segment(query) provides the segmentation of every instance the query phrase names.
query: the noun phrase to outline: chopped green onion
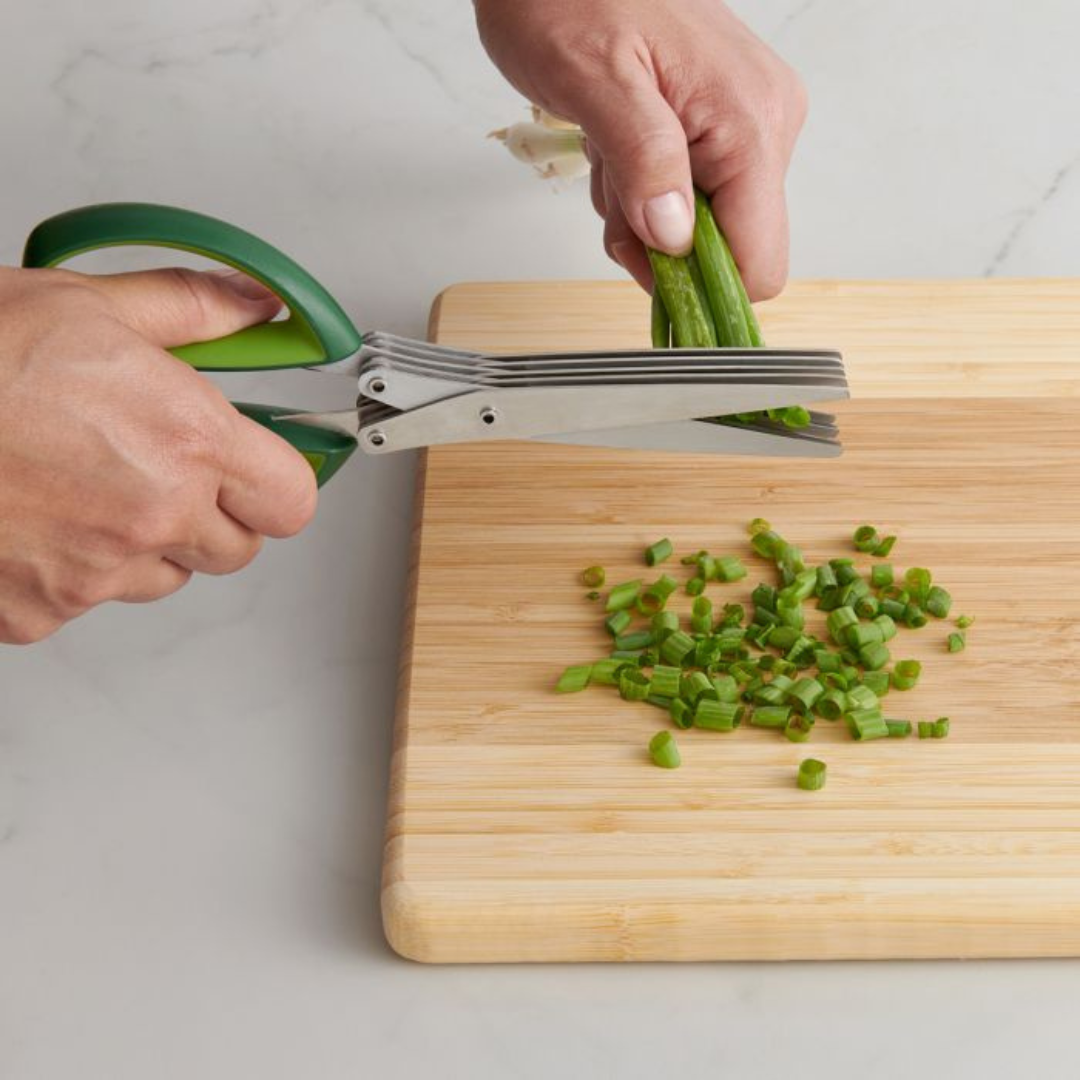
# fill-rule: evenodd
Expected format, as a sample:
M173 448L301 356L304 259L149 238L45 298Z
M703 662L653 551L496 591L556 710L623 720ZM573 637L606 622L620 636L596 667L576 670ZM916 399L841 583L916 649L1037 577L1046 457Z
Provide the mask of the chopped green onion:
M925 603L925 608L927 612L937 618L942 619L948 616L952 602L952 596L943 588L934 584L928 591Z
M880 708L876 707L850 711L847 715L848 726L853 738L859 741L866 741L877 738L888 737L888 728Z
M862 676L861 684L869 689L879 698L883 697L888 693L892 683L892 676L887 672L880 670L878 671L868 671Z
M956 626L961 629L968 629L974 622L974 617L966 615L960 615L956 621Z
M846 695L842 689L828 689L816 702L815 709L820 716L827 720L837 720L842 716L847 707Z
M673 554L673 545L669 538L664 538L647 547L645 551L645 561L648 566L652 567L667 560Z
M751 546L757 555L767 558L774 558L778 545L783 543L782 538L774 531L770 529L754 533L751 538Z
M835 571L829 564L822 564L815 570L815 592L820 597L825 590L835 588L838 583Z
M640 670L627 666L620 670L618 677L619 694L626 700L641 701L646 700L650 693L650 681Z
M838 644L842 644L844 639L844 631L846 627L859 623L858 616L852 607L841 607L830 613L826 621L828 631L832 637Z
M669 634L679 629L679 617L674 611L659 611L650 618L650 626L657 644L661 644Z
M881 632L883 641L887 642L897 635L897 628L893 617L884 612L873 619L873 624L877 626Z
M819 759L808 758L803 760L799 765L796 779L798 788L809 791L821 790L825 785L827 774L827 764Z
M905 608L904 616L903 618L906 625L911 628L918 629L924 627L929 620L921 607L915 603L908 603Z
M649 753L652 760L659 767L671 769L677 768L681 763L681 758L676 741L669 731L661 730L649 742Z
M926 568L915 567L906 571L904 581L913 598L920 606L924 605L930 589L932 580L931 572Z
M897 536L890 535L883 538L873 550L872 555L876 557L887 557L891 552L897 540Z
M880 563L874 565L871 569L871 586L876 589L881 589L893 584L894 578L894 570L892 565L888 563Z
M700 697L715 698L716 692L709 678L704 672L695 671L683 676L681 683L680 696L692 705L697 704Z
M948 635L947 644L947 648L950 653L957 653L964 650L966 646L966 635L962 632L952 632Z
M708 554L704 554L698 558L697 563L698 571L697 576L707 581L715 579L717 570L717 562L716 558Z
M784 729L789 721L791 714L791 709L785 706L773 705L771 706L760 706L754 709L749 720L749 725L763 728Z
M711 677L710 681L718 700L724 702L737 702L741 696L737 680L730 674L720 674Z
M891 658L889 650L883 643L874 643L859 649L859 659L863 667L870 671L875 671L885 666Z
M759 517L752 519L748 526L748 533L753 536L759 533L771 531L771 526L769 522L762 518Z
M671 704L674 699L668 696L659 695L651 692L646 699L646 703L670 712Z
M616 686L618 681L618 672L627 661L615 658L610 658L597 661L592 665L591 684Z
M739 558L735 556L727 556L717 559L716 579L722 582L733 582L746 577L748 572Z
M595 601L601 598L601 592L594 590L586 593L586 599L590 601Z
M845 630L844 637L847 645L853 650L857 652L868 646L882 643L884 639L882 628L873 622L849 625Z
M625 582L614 587L609 594L606 606L607 612L614 612L631 607L636 600L642 584L640 578L632 581Z
M663 609L668 599L678 586L676 579L666 574L662 574L658 580L645 588L638 597L636 602L638 610L645 615L652 615Z
M681 698L676 697L672 699L669 709L672 720L676 727L683 729L688 729L692 726L694 711L690 705Z
M641 649L637 650L613 650L610 655L610 659L631 663L637 666L642 666L641 661L645 659L646 650Z
M653 667L651 676L652 690L654 694L673 698L679 696L681 687L682 671L680 667L664 665L657 665Z
M578 692L585 689L589 684L593 670L593 664L569 666L565 669L556 686L556 691L561 693Z
M803 742L809 739L814 723L813 717L809 715L796 713L791 715L783 730L786 738L793 742Z
M686 587L686 594L693 596L699 596L705 591L706 581L703 577L696 576L688 580Z
M855 609L860 618L867 619L873 619L879 614L880 602L877 598L871 595L867 595L859 599L855 605Z
M631 613L623 608L614 612L604 620L605 627L613 637L617 637L623 633L629 626L632 620Z
M654 287L652 295L651 310L651 340L653 349L667 349L671 347L671 322L659 290Z
M782 625L800 631L805 627L805 618L802 606L799 602L790 602L778 597L777 604L777 615Z
M893 738L901 738L909 736L912 731L912 726L909 720L894 720L886 719L885 721L888 732L888 737Z
M698 702L694 715L694 726L703 729L719 731L731 731L739 725L745 711L744 707L736 703L715 701L710 699L703 699Z
M788 690L787 700L793 703L804 712L808 712L812 710L815 704L825 692L825 688L817 679L810 677L802 677Z
M934 725L933 722L927 721L919 721L917 725L917 733L919 739L932 738Z
M895 666L892 673L892 682L897 690L904 691L914 688L918 682L921 672L921 663L916 660L900 660Z
M681 630L676 630L666 637L660 647L660 654L665 663L675 666L681 666L683 659L695 649L695 642L688 634Z
M598 589L604 585L606 576L604 568L598 565L593 565L582 571L581 577L583 584L590 589Z
M947 737L949 733L950 723L948 717L942 717L932 723L932 738L939 739Z
M879 706L879 697L871 688L864 683L860 683L849 690L846 696L848 710L872 708Z
M855 530L853 537L854 547L859 551L863 553L870 553L876 548L880 541L876 528L870 525L863 525Z
M820 673L828 673L840 671L842 661L839 655L827 649L817 649L814 653L814 657L816 665Z
M617 636L614 641L616 650L634 650L647 648L654 643L654 634L649 630L637 630Z

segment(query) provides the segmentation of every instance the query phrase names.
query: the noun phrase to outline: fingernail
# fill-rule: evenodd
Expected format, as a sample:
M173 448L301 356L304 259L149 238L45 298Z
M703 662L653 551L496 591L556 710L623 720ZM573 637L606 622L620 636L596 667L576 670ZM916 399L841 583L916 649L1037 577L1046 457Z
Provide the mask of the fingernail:
M245 299L256 301L266 301L275 297L272 291L250 276L230 267L207 271L229 289Z
M672 191L645 201L643 212L646 223L657 247L671 254L686 254L692 245L693 233L693 222L687 202L680 192Z

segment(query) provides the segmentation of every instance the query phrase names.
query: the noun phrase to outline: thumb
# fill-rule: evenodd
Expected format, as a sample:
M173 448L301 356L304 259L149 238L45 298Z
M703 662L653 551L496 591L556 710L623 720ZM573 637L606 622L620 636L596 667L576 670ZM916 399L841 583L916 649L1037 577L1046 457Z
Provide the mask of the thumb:
M632 85L613 85L598 94L594 88L577 111L589 144L593 144L603 159L605 176L617 195L627 222L635 234L647 245L674 255L685 255L692 247L694 202L686 134L678 118L653 82L644 73Z
M241 272L229 269L202 272L180 268L88 277L85 282L108 299L117 318L151 343L166 348L219 338L273 318L281 309L282 303L271 291Z

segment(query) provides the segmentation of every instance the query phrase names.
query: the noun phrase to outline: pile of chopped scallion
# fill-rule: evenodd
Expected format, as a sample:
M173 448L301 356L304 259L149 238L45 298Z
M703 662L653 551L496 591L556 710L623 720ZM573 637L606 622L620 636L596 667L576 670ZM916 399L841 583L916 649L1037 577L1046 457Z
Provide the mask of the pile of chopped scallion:
M666 604L680 583L665 571L652 583L637 579L616 584L606 594L604 627L613 640L610 656L590 664L567 667L555 688L560 692L582 691L589 685L614 686L625 700L646 702L668 712L676 728L729 732L743 724L776 730L795 743L809 740L816 718L844 722L853 739L904 738L914 731L911 721L886 718L883 700L891 690L908 691L918 684L922 664L909 658L893 662L890 645L901 627L917 629L949 616L952 599L925 568L910 568L900 578L890 563L876 561L864 575L847 556L810 568L799 551L759 518L749 524L752 551L776 564L779 584L760 583L751 594L749 611L739 602L716 606L705 590L709 582L737 582L748 575L740 558L700 551L680 561L693 570L683 589L694 598L687 626ZM896 540L865 524L854 532L855 551L877 558L888 556ZM672 731L663 729L649 742L650 757L660 767L675 768L682 762ZM808 758L799 769L798 785L810 791L824 786L825 764ZM812 599L825 614L829 641L821 641L806 629L805 605ZM645 549L645 564L653 568L673 557L673 544L666 537ZM961 616L946 641L947 652L962 651L973 618ZM945 738L950 723L945 717L915 724L918 738ZM591 599L600 599L606 572L592 565L581 573Z

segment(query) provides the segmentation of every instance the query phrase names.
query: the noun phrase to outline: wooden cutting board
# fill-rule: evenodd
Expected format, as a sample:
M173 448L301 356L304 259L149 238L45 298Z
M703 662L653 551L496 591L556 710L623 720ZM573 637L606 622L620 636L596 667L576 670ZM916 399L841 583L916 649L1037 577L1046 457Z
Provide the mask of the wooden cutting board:
M857 399L838 410L846 453L832 461L693 457L508 443L432 449L422 463L384 865L383 920L391 946L407 957L436 962L1027 956L1080 954L1080 428L1080 281L800 282L761 310L768 343L841 347ZM949 739L853 743L840 727L819 720L810 743L797 746L763 730L678 733L684 765L670 773L649 764L645 744L668 720L653 706L625 703L607 687L558 696L551 689L563 666L604 656L607 640L576 576L581 567L602 562L613 581L640 575L642 547L667 534L681 551L746 552L745 522L760 514L816 561L848 552L853 527L867 520L900 535L892 562L930 567L975 621L965 654L946 654L946 623L903 634L892 651L924 662L921 686L888 697L886 715L915 720L951 716ZM439 341L495 351L645 345L646 301L632 286L610 283L456 285L435 302L431 334ZM828 785L814 794L795 788L796 763L811 753L829 762ZM741 585L709 586L715 600L742 600L769 569L750 558L751 578Z

